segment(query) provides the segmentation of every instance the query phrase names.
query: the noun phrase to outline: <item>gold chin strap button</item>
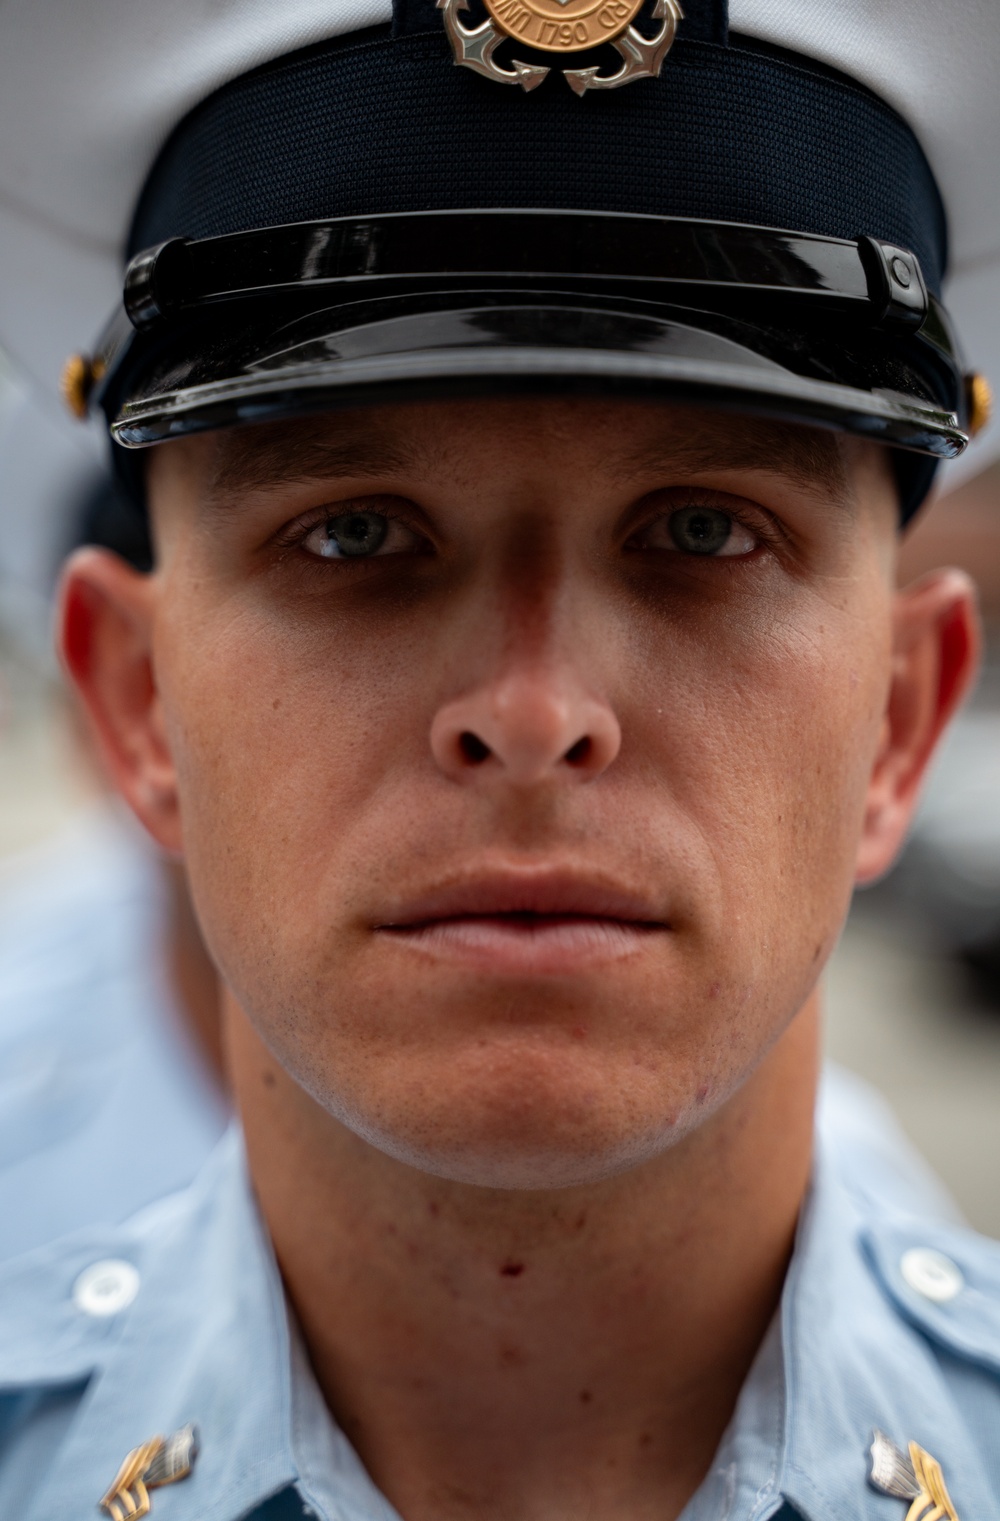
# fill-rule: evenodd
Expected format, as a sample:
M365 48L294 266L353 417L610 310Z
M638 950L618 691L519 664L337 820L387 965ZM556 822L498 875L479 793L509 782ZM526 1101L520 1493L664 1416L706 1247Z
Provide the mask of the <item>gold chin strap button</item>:
M970 437L974 438L990 421L993 409L993 393L989 382L983 374L976 372L971 372L965 376L966 399L968 414L968 429Z
M74 354L68 358L63 368L60 384L61 393L70 413L80 421L87 417L90 397L94 387L104 375L105 367L101 360L92 360L84 354Z
M196 1426L188 1424L165 1439L158 1435L127 1454L112 1485L100 1501L100 1506L113 1521L139 1521L151 1511L149 1490L182 1480L190 1474L198 1454L198 1439Z

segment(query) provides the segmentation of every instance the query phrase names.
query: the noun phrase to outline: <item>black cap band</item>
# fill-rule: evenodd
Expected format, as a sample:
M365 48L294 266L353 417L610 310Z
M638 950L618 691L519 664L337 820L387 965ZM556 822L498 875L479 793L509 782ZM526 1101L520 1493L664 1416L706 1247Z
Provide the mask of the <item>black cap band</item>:
M556 72L528 97L454 66L440 15L429 0L409 0L408 25L418 4L423 7L424 30L395 38L380 28L280 60L233 82L208 99L178 126L150 175L135 218L130 254L173 237L203 238L284 223L410 211L510 207L591 210L740 222L853 239L865 234L913 251L931 290L939 291L946 258L945 218L932 174L913 132L890 107L858 85L816 64L731 37L728 45L691 38L710 30L704 18L683 22L659 78L580 99Z

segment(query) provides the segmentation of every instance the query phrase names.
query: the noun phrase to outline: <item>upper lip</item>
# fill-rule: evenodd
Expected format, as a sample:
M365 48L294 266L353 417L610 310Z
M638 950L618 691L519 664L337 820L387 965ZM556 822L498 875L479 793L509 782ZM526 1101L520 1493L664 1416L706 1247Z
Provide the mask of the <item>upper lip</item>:
M409 928L450 919L494 917L504 915L532 915L554 917L581 917L665 926L666 921L647 896L608 881L572 872L530 870L489 872L438 885L405 899L379 920L379 929Z

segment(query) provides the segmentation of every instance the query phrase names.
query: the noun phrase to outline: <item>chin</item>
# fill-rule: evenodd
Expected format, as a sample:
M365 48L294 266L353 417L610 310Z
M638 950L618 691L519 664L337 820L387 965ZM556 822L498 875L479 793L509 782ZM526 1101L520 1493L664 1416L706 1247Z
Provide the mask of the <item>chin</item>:
M512 1144L505 1150L476 1150L471 1147L464 1152L411 1154L403 1151L393 1154L395 1159L429 1175L460 1185L506 1192L548 1192L593 1187L625 1174L652 1160L671 1143L661 1136L657 1145L650 1137L621 1139L616 1146L608 1143L586 1153L579 1144L574 1148L559 1148L555 1141L547 1150Z
M372 1085L354 1085L353 1092L305 1083L326 1110L375 1149L419 1171L460 1184L503 1190L553 1190L592 1185L631 1170L671 1147L690 1128L699 1103L686 1095L698 1089L698 1080L615 1051L573 1052L536 1043L506 1042L459 1053L448 1063L387 1063L374 1072Z

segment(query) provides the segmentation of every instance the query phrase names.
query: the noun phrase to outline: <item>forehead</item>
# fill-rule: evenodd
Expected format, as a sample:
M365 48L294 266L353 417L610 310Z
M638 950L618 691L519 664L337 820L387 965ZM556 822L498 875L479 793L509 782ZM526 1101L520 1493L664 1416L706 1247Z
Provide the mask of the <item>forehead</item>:
M555 475L585 469L622 484L640 483L665 472L677 477L707 476L717 472L763 472L781 475L803 490L843 496L849 491L851 456L866 447L833 432L773 420L690 407L610 398L533 398L523 397L374 406L320 414L292 421L230 429L192 440L200 487L218 501L249 492L275 490L301 481L375 476L402 482L530 468Z

